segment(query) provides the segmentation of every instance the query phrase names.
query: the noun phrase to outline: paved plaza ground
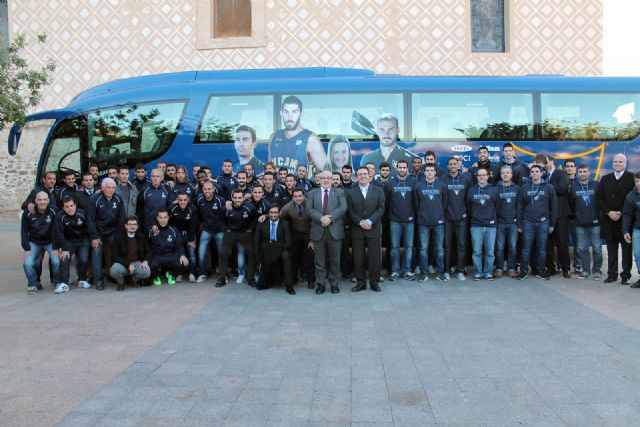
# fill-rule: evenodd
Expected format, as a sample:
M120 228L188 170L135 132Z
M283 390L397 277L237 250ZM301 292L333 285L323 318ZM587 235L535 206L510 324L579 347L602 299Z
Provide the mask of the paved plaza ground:
M152 287L116 292L112 285L103 291L77 289L56 296L50 286L35 296L25 292L17 225L0 226L0 408L0 426L158 426L221 426L528 425L640 425L640 289L575 279L472 281L383 283L383 292L349 292L352 283L341 283L341 293L318 295L300 285L296 296L289 296L280 288L260 292L241 284L215 289L213 283Z

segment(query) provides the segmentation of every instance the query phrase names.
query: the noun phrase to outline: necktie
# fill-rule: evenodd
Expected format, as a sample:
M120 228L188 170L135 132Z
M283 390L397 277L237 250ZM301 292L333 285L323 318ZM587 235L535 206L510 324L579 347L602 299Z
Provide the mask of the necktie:
M326 189L324 190L323 205L323 215L327 215L328 213L328 190Z
M298 212L300 217L304 216L303 215L303 210L302 205L298 205Z
M270 237L270 241L274 242L277 240L276 237L276 223L272 222L271 221Z

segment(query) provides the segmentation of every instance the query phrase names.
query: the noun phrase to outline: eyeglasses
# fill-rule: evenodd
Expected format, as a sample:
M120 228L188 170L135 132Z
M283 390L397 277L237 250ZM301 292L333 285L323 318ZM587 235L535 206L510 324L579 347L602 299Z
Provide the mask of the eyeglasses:
M139 225L137 224L132 224L128 223L127 225L126 223L126 226L131 227L136 227Z

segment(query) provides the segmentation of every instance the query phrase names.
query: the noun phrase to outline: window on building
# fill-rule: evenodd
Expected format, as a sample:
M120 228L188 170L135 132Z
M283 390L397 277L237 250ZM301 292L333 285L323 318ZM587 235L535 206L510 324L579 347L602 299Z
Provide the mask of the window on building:
M8 0L0 0L0 45L5 46L9 46L10 41L9 36L8 13Z
M251 36L251 0L215 0L213 3L213 38L239 37L244 37Z
M196 0L196 24L197 36L196 45L197 49L244 48L266 46L265 11L266 7L265 0Z
M472 44L472 52L506 52L506 31L505 8L505 0L471 0L471 22Z

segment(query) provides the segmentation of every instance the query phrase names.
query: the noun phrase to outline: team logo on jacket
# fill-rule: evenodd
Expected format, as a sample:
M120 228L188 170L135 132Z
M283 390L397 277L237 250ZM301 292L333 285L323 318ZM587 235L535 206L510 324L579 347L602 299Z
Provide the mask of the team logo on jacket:
M173 240L171 235L170 234L167 238L167 242L171 243Z
M77 224L78 225L82 225L83 223L82 219L78 219Z
M46 222L49 223L51 222L51 217L49 216L46 217Z
M113 209L117 209L117 204L115 201L113 204Z

